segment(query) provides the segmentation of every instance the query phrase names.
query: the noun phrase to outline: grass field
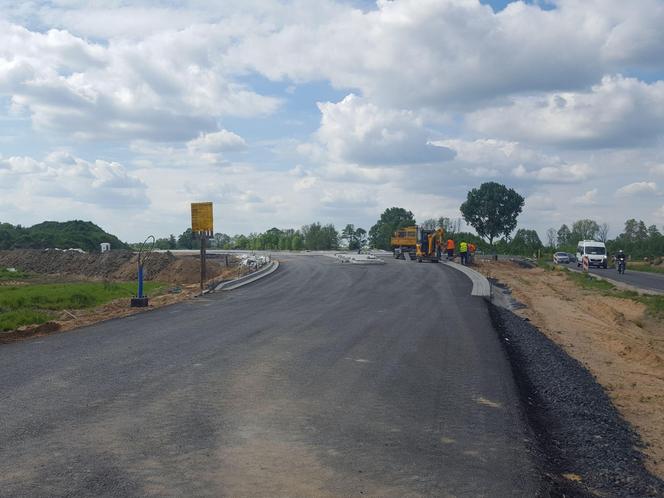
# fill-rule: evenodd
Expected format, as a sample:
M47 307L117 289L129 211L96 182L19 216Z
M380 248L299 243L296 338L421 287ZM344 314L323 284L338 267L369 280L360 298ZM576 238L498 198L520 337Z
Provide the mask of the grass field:
M664 267L658 266L654 266L649 263L643 262L633 262L629 261L627 264L627 269L630 270L646 272L653 273L657 273L664 274Z
M136 283L87 283L44 284L15 286L0 286L0 331L8 331L24 325L43 323L55 317L58 311L89 308L97 306L119 298L129 298L136 293ZM145 284L145 292L149 294L158 290L163 285L151 282Z
M29 277L29 275L23 272L19 271L15 271L13 272L9 271L5 268L0 268L0 281L19 280L23 280Z

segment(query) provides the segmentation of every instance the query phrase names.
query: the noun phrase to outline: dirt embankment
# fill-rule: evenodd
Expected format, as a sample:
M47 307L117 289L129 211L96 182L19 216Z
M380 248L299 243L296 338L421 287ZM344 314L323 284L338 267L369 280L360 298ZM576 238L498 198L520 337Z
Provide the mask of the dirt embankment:
M133 280L137 278L137 255L129 251L111 251L103 253L81 253L74 251L36 250L13 250L11 251L0 251L0 267L13 267L26 272L39 275L60 275L73 280ZM145 279L173 284L186 284L195 283L200 280L200 265L198 257L194 256L177 257L170 253L153 253L147 259L144 269ZM217 259L209 258L207 266L207 274L210 279L221 277L227 271L226 258ZM231 259L228 266L233 266L235 260Z
M514 312L520 316L526 318L573 357L583 363L605 389L623 417L638 431L646 445L645 451L650 471L664 478L664 322L647 315L645 306L632 300L606 296L594 291L584 290L568 278L565 272L546 270L539 268L527 269L509 262L483 262L477 267L481 272L509 286L515 299L527 306Z

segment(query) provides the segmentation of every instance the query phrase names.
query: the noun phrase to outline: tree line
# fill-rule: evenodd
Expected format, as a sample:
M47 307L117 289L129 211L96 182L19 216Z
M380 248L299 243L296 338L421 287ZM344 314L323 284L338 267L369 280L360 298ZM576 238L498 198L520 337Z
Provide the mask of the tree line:
M315 222L296 229L281 229L274 227L262 233L256 232L246 235L242 234L230 235L223 233L215 233L209 244L210 248L244 250L336 250L342 247L352 250L357 250L366 247L367 241L366 230L348 224L339 233L333 224L323 224L319 222ZM160 238L156 240L155 247L159 249L200 249L200 241L193 237L192 230L188 229L177 237L173 235L167 238Z
M57 222L47 221L28 227L6 223L0 223L0 250L23 249L36 249L57 248L62 249L79 248L89 252L99 252L101 242L109 242L113 249L127 249L128 246L113 235L108 233L90 221L73 220L65 222Z
M664 236L656 225L646 225L644 221L632 218L625 221L623 230L615 239L608 239L609 225L605 223L599 223L590 219L583 219L575 222L569 227L564 223L559 229L551 228L547 231L547 244L551 249L575 253L578 242L582 240L598 240L606 243L607 251L612 254L622 249L631 258L637 259L661 257L664 253Z

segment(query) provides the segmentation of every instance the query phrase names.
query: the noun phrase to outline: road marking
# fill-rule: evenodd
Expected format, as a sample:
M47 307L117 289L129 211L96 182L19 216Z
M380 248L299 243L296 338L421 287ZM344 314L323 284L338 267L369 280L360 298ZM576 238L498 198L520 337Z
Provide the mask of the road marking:
M360 358L345 357L344 359L357 362L360 363L372 363L372 361L366 359Z
M501 404L496 402L492 401L480 396L480 397L475 398L475 401L480 404L494 408L500 409L502 406Z

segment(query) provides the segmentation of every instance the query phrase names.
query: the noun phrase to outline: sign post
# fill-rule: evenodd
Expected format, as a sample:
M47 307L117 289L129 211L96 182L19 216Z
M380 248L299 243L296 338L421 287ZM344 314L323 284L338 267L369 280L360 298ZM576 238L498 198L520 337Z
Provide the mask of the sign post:
M587 273L589 272L589 260L588 256L584 255L582 259L582 261L583 271Z
M206 279L206 245L207 239L213 236L213 202L191 203L192 229L193 236L199 238L200 242L200 255L201 273L200 288L202 294Z

